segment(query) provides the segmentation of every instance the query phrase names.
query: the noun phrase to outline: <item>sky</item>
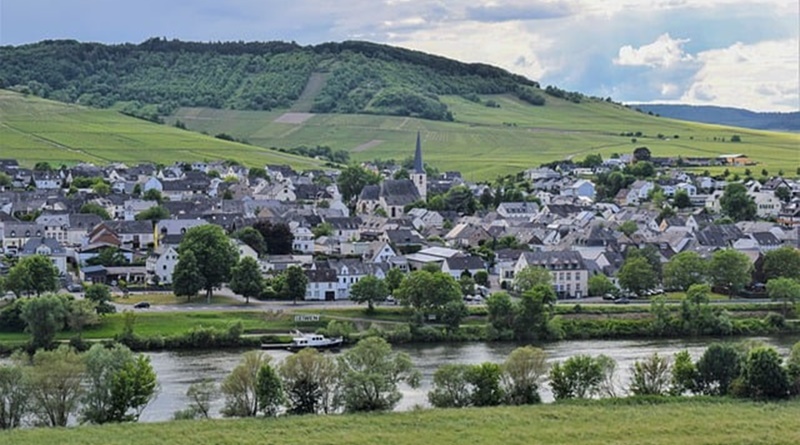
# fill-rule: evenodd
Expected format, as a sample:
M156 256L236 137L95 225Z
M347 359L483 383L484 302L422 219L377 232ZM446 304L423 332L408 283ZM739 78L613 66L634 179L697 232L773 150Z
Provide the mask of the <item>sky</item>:
M151 37L199 41L295 41L303 45L346 40L367 40L433 53L463 61L493 64L548 85L623 102L679 103L727 106L762 111L800 111L800 1L794 0L291 0L0 0L0 45L19 45L47 39L68 39L108 43L141 42Z

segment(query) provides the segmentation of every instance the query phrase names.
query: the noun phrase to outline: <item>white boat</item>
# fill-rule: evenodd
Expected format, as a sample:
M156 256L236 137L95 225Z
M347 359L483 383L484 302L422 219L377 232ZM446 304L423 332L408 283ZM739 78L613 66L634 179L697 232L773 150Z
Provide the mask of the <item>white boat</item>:
M343 337L328 338L319 334L307 334L296 331L291 343L286 347L291 351L298 351L306 348L325 349L336 349L342 346L343 342Z

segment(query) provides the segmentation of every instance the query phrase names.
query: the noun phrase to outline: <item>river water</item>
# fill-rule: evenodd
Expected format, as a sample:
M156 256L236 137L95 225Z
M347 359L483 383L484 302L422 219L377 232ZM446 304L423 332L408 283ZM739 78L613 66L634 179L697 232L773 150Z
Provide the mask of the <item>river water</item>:
M207 378L219 383L239 362L244 351L226 351L159 352L147 353L157 374L160 386L159 396L142 412L141 421L151 422L169 420L175 411L185 408L189 404L185 394L189 385ZM629 369L634 362L655 353L671 356L684 348L696 359L701 355L711 340L609 340L565 341L542 345L550 362L562 361L571 356L581 354L596 355L605 354L617 361L617 379L620 390L625 391L629 378ZM506 343L464 343L440 345L408 345L398 346L393 349L409 354L417 368L422 374L421 386L417 389L401 386L403 397L396 410L408 410L416 405L429 406L426 395L431 386L433 374L439 366L449 363L478 364L484 362L501 363L517 345ZM776 347L781 354L786 356L794 343L800 341L800 337L784 337L780 338L753 338ZM273 363L279 362L291 353L283 351L267 351L273 358ZM541 387L542 398L546 402L554 400L545 382ZM223 403L220 397L212 405L213 416L218 416Z

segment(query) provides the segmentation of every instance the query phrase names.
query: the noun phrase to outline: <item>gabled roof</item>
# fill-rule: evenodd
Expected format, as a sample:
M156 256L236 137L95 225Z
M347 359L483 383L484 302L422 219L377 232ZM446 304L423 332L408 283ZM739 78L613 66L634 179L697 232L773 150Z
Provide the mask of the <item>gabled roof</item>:
M449 270L457 271L458 270L470 270L483 269L485 268L485 264L482 258L475 256L453 256L455 257L450 257L445 260Z
M41 238L30 238L22 247L20 253L22 255L33 255L37 254L37 249L41 246L45 246L51 250L51 254L59 255L63 255L67 252L59 242L52 238L39 237Z
M380 197L383 197L387 204L391 206L404 206L412 203L420 199L420 196L417 188L411 180L403 179L401 180L386 180L381 183Z

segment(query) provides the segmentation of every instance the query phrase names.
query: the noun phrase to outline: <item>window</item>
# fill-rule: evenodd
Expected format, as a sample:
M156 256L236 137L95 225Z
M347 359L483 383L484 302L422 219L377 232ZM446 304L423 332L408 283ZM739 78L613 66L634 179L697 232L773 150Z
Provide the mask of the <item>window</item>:
M571 280L572 278L571 279L572 275L571 272L567 272L566 275L566 280Z

